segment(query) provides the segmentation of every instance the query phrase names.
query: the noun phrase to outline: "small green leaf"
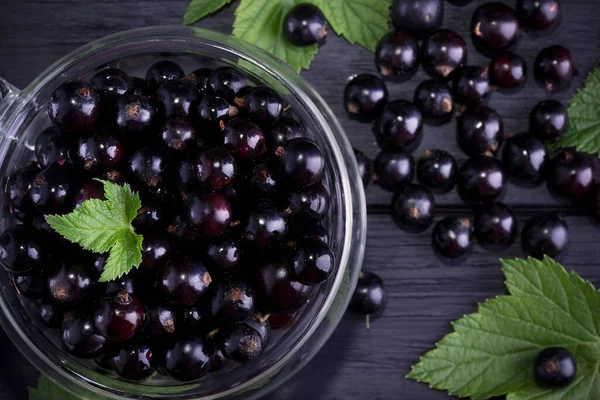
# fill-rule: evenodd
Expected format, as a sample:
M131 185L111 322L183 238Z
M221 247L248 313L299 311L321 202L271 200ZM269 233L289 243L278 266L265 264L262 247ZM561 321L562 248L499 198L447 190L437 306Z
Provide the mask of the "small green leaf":
M575 273L568 274L563 267L547 257L542 261L531 259L502 260L506 283L510 295L489 300L479 306L478 313L467 315L453 323L454 332L445 337L412 368L407 378L428 383L434 388L447 391L453 395L480 400L507 394L507 400L593 400L600 391L600 294L590 283L583 280ZM578 364L578 379L570 386L560 390L546 391L538 387L533 380L533 366L535 358L542 349L556 346L565 347L574 354Z
M585 80L583 88L580 89L569 102L568 112L569 116L569 124L567 132L562 136L558 142L549 143L549 147L553 149L564 147L574 147L579 151L590 153L600 153L600 68L596 68Z
M293 0L242 0L235 12L235 19L233 32L234 36L254 44L273 54L298 72L303 68L308 68L318 49L317 45L302 47L295 46L289 43L282 34L283 21L286 14L297 2Z
M192 0L188 6L184 15L184 24L189 25L194 23L204 17L219 10L226 5L232 2L234 0Z

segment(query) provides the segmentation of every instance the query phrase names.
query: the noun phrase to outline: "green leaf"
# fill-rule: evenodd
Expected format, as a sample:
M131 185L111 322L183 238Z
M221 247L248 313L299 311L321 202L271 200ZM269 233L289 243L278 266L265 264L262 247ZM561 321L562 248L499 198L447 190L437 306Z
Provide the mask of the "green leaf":
M336 33L342 35L352 44L357 43L372 51L375 50L378 42L388 31L388 23L390 12L391 0L308 0L319 7Z
M46 215L46 220L53 229L69 241L77 243L87 250L101 253L110 252L108 259L99 281L104 282L116 279L125 274L141 263L142 236L135 233L131 224L141 206L139 194L133 194L129 185L120 185L105 181L99 180L104 186L106 200L91 199L86 201L72 212L65 215Z
M37 388L28 387L29 396L29 400L108 400L108 398L103 396L97 395L91 392L83 398L78 396L76 396L65 390L49 379L45 375L41 375L38 380Z
M498 297L479 305L478 313L467 315L453 323L454 332L445 337L412 368L407 378L428 383L435 389L447 390L450 394L477 400L508 394L507 400L540 400L595 399L600 391L600 294L590 283L583 280L575 273L567 273L564 268L549 258L542 261L531 259L502 260L503 270L510 295ZM560 390L546 391L538 387L533 380L533 366L535 358L542 349L555 346L565 347L574 354L578 364L578 379L568 387Z
M184 15L184 24L189 25L194 23L204 17L219 10L226 5L232 2L234 0L192 0L188 6Z
M583 88L580 89L569 102L568 112L569 116L569 124L567 132L560 138L558 142L549 143L549 147L553 149L564 147L574 147L579 151L590 153L600 153L600 68L596 68L585 80Z
M317 45L302 47L295 46L289 43L282 34L283 21L286 14L297 2L293 0L242 0L235 11L235 19L233 32L234 36L252 43L276 56L298 72L303 68L308 68L318 49Z

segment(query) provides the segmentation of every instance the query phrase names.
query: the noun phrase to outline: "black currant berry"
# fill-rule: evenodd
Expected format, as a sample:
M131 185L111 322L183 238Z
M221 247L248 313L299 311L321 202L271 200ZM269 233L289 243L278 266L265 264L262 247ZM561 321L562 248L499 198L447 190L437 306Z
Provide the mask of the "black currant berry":
M58 164L54 164L37 174L33 181L33 184L30 191L30 195L32 203L36 208L45 214L63 214L72 211L77 182L72 170L68 167L62 167Z
M104 99L112 100L121 96L130 90L131 90L132 86L130 77L122 70L117 68L104 68L94 74L90 79L91 84Z
M225 98L214 95L204 95L195 107L194 116L207 130L204 135L204 139L211 143L216 143L218 142L216 133L223 129L225 123L238 114L238 109L232 106Z
M217 192L208 192L199 196L195 194L188 197L184 205L184 215L190 227L205 237L214 237L219 235L229 228L232 217L232 207L228 199L224 194Z
M220 349L226 358L239 362L244 363L256 358L262 353L263 347L262 337L256 330L245 324L238 324L225 328L222 332L218 332L217 341Z
M213 292L210 304L210 311L212 316L221 324L230 324L245 321L254 313L255 302L254 297L255 297L253 288L248 283L241 281L227 281L217 287Z
M223 97L231 104L239 91L246 87L247 84L245 76L238 70L232 67L226 66L216 68L207 80L207 92Z
M326 37L327 33L327 20L319 8L313 4L307 3L301 3L292 8L285 16L283 23L283 34L289 42L296 46L309 46L318 43Z
M508 6L499 2L491 2L480 6L475 12L471 21L471 35L475 45L479 51L485 54L491 54L500 51L508 50L516 44L520 36L520 24L516 12Z
M513 244L518 232L518 221L516 215L510 207L501 203L494 203L480 210L475 217L474 226L474 233L477 240L481 245L485 247L502 249L507 248Z
M560 0L518 0L516 8L517 13L523 26L535 31L545 31L557 25L560 20L561 12Z
M559 101L550 99L541 102L536 105L530 113L529 122L530 132L541 140L557 140L566 131L568 124L568 113L566 107Z
M159 339L161 340L173 336L174 333L178 333L180 329L178 316L175 307L171 305L157 304L147 307L145 316L146 324L143 330L143 334L150 339Z
M61 328L61 338L64 345L68 351L78 357L85 358L95 358L103 353L107 344L107 340L102 335L98 334L94 331L92 315L85 312L68 312L64 317Z
M309 186L318 182L323 178L325 170L325 158L322 151L316 143L308 139L301 138L297 138L289 141L275 150L275 154L278 159L281 166L281 177L292 186L301 187Z
M377 183L383 188L389 191L394 191L402 188L411 182L414 175L415 167L413 157L408 153L402 150L387 151L385 150L378 154L374 163L374 168L377 179Z
M299 241L308 242L321 242L325 244L330 244L330 238L328 230L321 225L318 225L313 223L306 226L303 226L296 230L295 234L295 238Z
M195 170L198 181L207 187L211 190L220 190L231 183L235 177L238 169L237 164L232 154L222 148L214 147L201 152L198 157Z
M428 228L432 223L436 213L436 205L433 193L423 186L415 184L411 184L395 193L392 202L392 216L395 222L400 228L409 232L421 232Z
M243 323L247 325L251 328L258 332L261 337L263 344L263 348L266 347L271 337L271 327L269 321L268 322L269 315L265 315L261 313L255 313L251 317Z
M370 122L376 119L380 114L388 100L388 91L384 82L379 78L373 75L367 74L362 74L351 77L346 85L344 93L344 102L345 108L351 118L364 122Z
M443 150L426 150L417 163L417 177L420 183L431 189L438 191L442 193L450 191L454 187L458 168L455 158L449 153Z
M128 167L129 172L140 182L143 183L149 187L157 187L162 183L166 176L166 167L165 152L158 148L159 147L149 146L141 149L134 153L129 160Z
M549 162L547 183L550 190L554 193L560 196L572 199L580 199L590 191L594 185L594 181L596 165L594 158L584 154L571 151L562 151Z
M377 316L381 314L385 307L387 302L386 292L383 280L376 274L372 272L364 270L360 272L357 284L348 307L348 310L354 313L364 315Z
M201 94L204 94L206 90L207 81L210 75L212 74L213 70L209 68L200 68L195 70L186 76L184 79L193 84L200 90Z
M419 46L416 40L411 36L404 32L390 32L383 37L378 43L375 53L375 64L381 75L385 77L397 77L403 81L410 79L417 72L419 64Z
M95 293L97 288L99 274L93 265L78 263L74 263L70 260L66 260L53 267L48 273L48 289L51 299L56 303L60 305L71 306L77 306L90 300Z
M174 341L168 343L161 363L165 368L168 373L176 379L183 381L190 381L198 379L209 371L215 351L214 346L211 341L200 336L186 335Z
M572 353L565 348L557 347L552 347L545 349L538 354L534 364L534 378L537 384L542 387L554 389L569 386L575 378L577 373L577 368L576 361Z
M467 64L467 46L465 40L457 33L448 29L443 29L434 33L425 40L421 49L422 55L422 63L425 70L428 74L435 78L447 78L453 71Z
M494 155L501 145L504 137L504 127L502 118L496 111L486 106L481 106L476 108L469 108L462 113L457 122L457 141L462 150L470 156L485 155Z
M275 171L266 164L259 164L254 167L249 175L248 182L251 193L256 197L261 198L270 198L277 193L279 182L279 178Z
M561 217L556 214L540 214L529 219L525 225L521 234L521 244L525 253L530 256L541 259L546 255L553 258L557 257L560 254L568 247L569 239L569 228L567 224Z
M284 106L283 101L279 95L273 90L270 88L262 86L258 86L253 88L245 98L244 110L246 110L248 117L260 126L266 128L270 127L278 120L282 113Z
M155 101L158 108L162 113L164 118L188 118L192 109L201 94L194 85L181 80L174 80L165 83L158 88L154 96Z
M116 106L116 125L122 133L123 140L137 143L142 140L140 136L154 127L156 114L155 108L151 101L141 96L131 95L127 94L119 99Z
M520 88L524 86L527 78L527 65L524 59L520 56L511 52L505 52L498 55L491 60L489 68L489 73L490 79L493 85L500 89L513 90Z
M185 74L182 68L176 63L170 60L161 60L152 65L146 73L146 84L150 92L153 93L158 89L158 87L170 81L174 81L183 78Z
M436 80L428 80L421 83L416 89L414 96L414 103L424 116L426 122L434 125L446 123L452 118L454 110L454 100L452 92L450 88L445 82Z
M141 343L127 343L111 354L110 361L112 368L116 374L126 379L133 380L140 380L149 377L155 370L157 362L152 350L148 345Z
M196 130L193 125L186 120L178 118L171 118L166 123L160 135L162 142L168 147L174 150L180 150L192 147L194 145L196 137Z
M261 265L256 272L254 284L258 308L261 312L273 314L285 313L294 311L304 305L310 293L310 287L293 280L287 260L279 260Z
M506 187L506 176L500 161L492 157L486 156L479 156L470 159L463 164L459 170L457 178L457 184L459 193L464 200L469 203L487 203L494 202L502 196Z
M372 175L372 171L371 162L363 152L355 148L353 148L354 153L357 163L359 171L360 176L365 190L369 184L371 180Z
M0 263L4 268L8 272L15 275L23 275L36 274L42 271L45 266L47 258L47 251L42 241L43 239L37 230L20 226L15 226L3 232L0 236Z
M44 169L55 163L61 165L67 165L73 163L74 153L73 149L75 142L72 137L64 136L52 127L46 129L38 135L36 139L34 152L37 160L40 167Z
M231 150L233 154L240 162L249 161L253 161L265 153L266 149L265 138L263 132L257 125L250 121L240 118L234 118L226 124L222 134L224 147Z
M132 338L143 328L145 320L145 314L143 306L138 299L126 291L123 290L102 300L96 305L94 313L94 326L96 331L111 341L125 341Z
M534 72L535 78L538 84L550 92L560 91L568 88L572 82L575 71L575 64L570 50L562 46L554 45L540 51L535 60L534 65Z
M459 258L464 256L473 248L473 227L471 222L468 218L446 217L437 223L433 230L432 239L432 245L435 251L443 257L453 259Z
M422 37L435 30L440 28L443 22L444 16L444 4L443 0L394 0L392 3L391 14L392 20L397 31L406 31L411 32L420 37Z
M317 184L310 187L297 191L291 192L288 197L288 207L284 212L286 216L298 218L299 221L316 220L322 220L327 216L331 205L331 200L328 190L321 184Z
M242 265L244 250L242 240L235 237L223 237L210 242L207 247L207 254L212 263L213 267L210 271L217 271L223 274L229 274L238 272Z
M325 244L321 242L311 242L297 246L293 253L292 264L294 278L303 284L311 286L324 282L330 278L335 268L335 256L329 247Z
M34 179L41 170L35 165L30 165L30 166L19 169L10 174L6 180L5 193L5 197L8 205L9 205L11 214L17 217L18 219L23 220L34 211L33 205L31 199L31 187L32 189Z
M280 146L286 143L291 139L304 137L306 134L304 127L296 120L286 116L282 116L269 132L266 138L268 144L271 149L275 149Z
M386 105L377 122L374 130L376 137L381 144L388 146L402 148L418 143L422 133L423 125L423 117L421 111L413 103L402 100L390 102Z
M49 117L56 127L62 132L69 134L77 134L88 135L94 132L95 126L100 116L100 96L96 90L88 83L77 81L68 81L59 86L51 95L48 110Z
M502 152L502 161L506 172L509 177L513 178L516 182L528 184L538 184L542 182L545 177L545 169L548 158L548 152L544 143L540 140L527 134L518 134L508 139Z
M475 66L466 66L458 69L450 76L455 102L468 106L474 107L487 103L491 95L492 90L487 68Z
M212 280L211 276L203 263L187 257L178 257L169 261L166 266L162 267L158 272L156 284L156 288L160 294L173 303L180 306L189 306L194 304L207 292Z
M288 225L286 220L284 214L268 203L261 204L251 213L246 222L244 228L244 239L253 246L264 248L280 243L285 239L288 231Z

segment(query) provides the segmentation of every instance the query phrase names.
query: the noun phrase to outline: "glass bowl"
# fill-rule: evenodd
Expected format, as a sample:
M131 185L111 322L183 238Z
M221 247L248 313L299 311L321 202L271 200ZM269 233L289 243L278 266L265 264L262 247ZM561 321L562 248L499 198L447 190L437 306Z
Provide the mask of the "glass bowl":
M240 367L208 374L197 381L181 383L159 373L142 382L125 381L98 367L93 361L78 359L65 351L56 332L45 327L38 320L34 304L18 295L6 273L0 273L0 321L9 336L20 350L41 372L82 399L89 398L93 393L117 399L182 399L257 398L281 384L309 361L328 339L342 317L356 283L363 259L366 229L366 214L364 194L352 147L332 112L317 93L296 73L272 55L246 42L210 31L186 27L153 27L129 31L106 37L76 50L53 65L20 92L6 82L0 80L0 176L4 177L27 158L32 157L33 143L37 134L50 123L45 111L47 100L55 87L67 80L89 77L94 71L109 65L121 67L133 76L144 76L147 68L156 60L168 57L179 63L188 72L201 66L211 67L233 65L245 72L250 79L275 88L294 110L307 129L308 135L320 145L327 160L327 169L324 183L332 195L332 205L328 222L332 248L338 265L331 279L316 288L306 305L297 314L290 328L277 334L259 358ZM2 230L8 226L7 210L3 203Z

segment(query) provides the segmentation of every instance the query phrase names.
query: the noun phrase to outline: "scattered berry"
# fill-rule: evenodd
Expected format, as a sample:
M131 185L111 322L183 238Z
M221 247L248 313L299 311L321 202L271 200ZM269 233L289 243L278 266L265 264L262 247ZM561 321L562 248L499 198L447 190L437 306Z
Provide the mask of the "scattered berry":
M535 78L538 84L550 92L554 92L563 90L569 87L573 79L575 72L575 65L570 50L562 46L554 45L540 51L535 60L534 65L534 72Z
M511 246L517 236L518 230L518 221L516 215L510 207L501 203L494 203L479 211L475 217L474 226L474 233L477 240L481 245L490 247L507 248Z
M411 182L414 175L415 167L413 157L408 153L402 150L396 150L392 151L381 151L376 158L374 165L375 173L377 177L377 183L386 190L393 191L402 188Z
M518 0L516 9L523 26L535 31L545 31L555 26L560 20L561 9L560 0Z
M375 53L375 64L381 75L385 77L395 76L403 80L408 80L417 72L419 64L419 46L416 40L406 32L390 32L383 37L378 43Z
M320 9L315 5L308 3L301 3L292 8L286 15L283 22L283 33L287 40L294 45L299 46L309 46L318 43L326 37L327 33L327 21Z
M546 147L543 142L538 139L527 134L519 134L508 139L502 153L502 162L508 176L521 183L534 184L538 184L542 182L545 177L545 169L548 157L548 152Z
M464 256L473 248L473 227L471 221L467 218L446 217L437 223L433 230L432 239L432 244L435 251L443 257L451 259L456 259Z
M391 15L393 23L397 31L406 31L414 33L421 37L441 27L444 17L444 4L443 0L395 0L392 2Z
M491 2L480 6L475 12L471 21L471 32L472 38L477 49L485 54L495 53L493 52L508 50L516 44L520 36L520 25L519 20L515 11L507 5L497 2Z
M570 151L563 151L558 154L549 162L547 183L550 190L554 193L560 196L576 200L582 198L593 188L596 165L595 158L583 154Z
M455 158L449 153L443 150L426 150L417 163L417 175L419 182L429 188L443 193L449 191L454 187L458 168Z
M521 234L521 244L525 253L530 256L541 259L546 255L550 257L554 258L561 254L567 248L569 241L569 229L567 224L561 217L556 214L540 214L529 219L525 225Z
M457 126L457 141L463 151L470 156L485 155L491 155L495 154L501 145L504 137L504 126L502 118L496 111L486 106L481 106L476 108L470 108L463 112L458 119Z
M344 105L351 118L357 119L362 122L370 122L376 119L380 114L388 100L388 92L387 88L382 80L374 75L366 74L352 76L346 85L344 93Z
M540 352L535 361L534 368L534 377L539 386L546 388L562 388L570 385L577 373L577 368L575 358L567 349L558 347L547 348Z
M467 64L467 45L463 38L457 33L450 30L442 29L429 36L424 42L422 48L422 61L424 68L428 74L435 78L447 78L453 71Z
M433 80L428 80L421 83L416 89L414 96L414 103L421 112L427 123L434 124L442 124L447 122L452 118L454 111L454 99L451 90L447 84L441 81Z
M505 191L506 183L506 176L501 163L496 158L485 156L479 156L470 159L462 165L458 172L457 183L459 193L464 200L469 203L488 203L493 202L499 199Z
M380 315L385 307L387 299L385 288L383 281L378 275L372 272L363 270L360 273L357 285L350 301L348 308L351 312L358 314L375 316Z
M421 112L413 103L402 100L389 102L385 107L375 126L374 131L379 142L386 146L402 148L418 142L422 134L423 124L423 117Z
M59 131L70 134L79 134L88 135L92 133L100 116L100 96L92 86L84 82L78 81L68 81L59 86L51 95L48 110L49 117Z
M410 184L403 189L395 193L392 202L392 216L395 222L400 228L410 232L419 232L423 231L429 227L433 221L436 211L436 204L433 194L425 187L415 184Z
M450 75L455 102L468 106L474 107L487 103L491 95L492 90L487 68L475 66L466 66L458 69Z
M566 131L568 124L568 115L566 107L561 103L559 101L550 99L538 103L533 109L530 114L529 121L530 132L541 140L557 140Z
M503 89L511 90L523 87L526 81L527 75L527 65L524 59L520 56L511 52L505 52L498 55L491 60L489 68L490 81L497 87Z

